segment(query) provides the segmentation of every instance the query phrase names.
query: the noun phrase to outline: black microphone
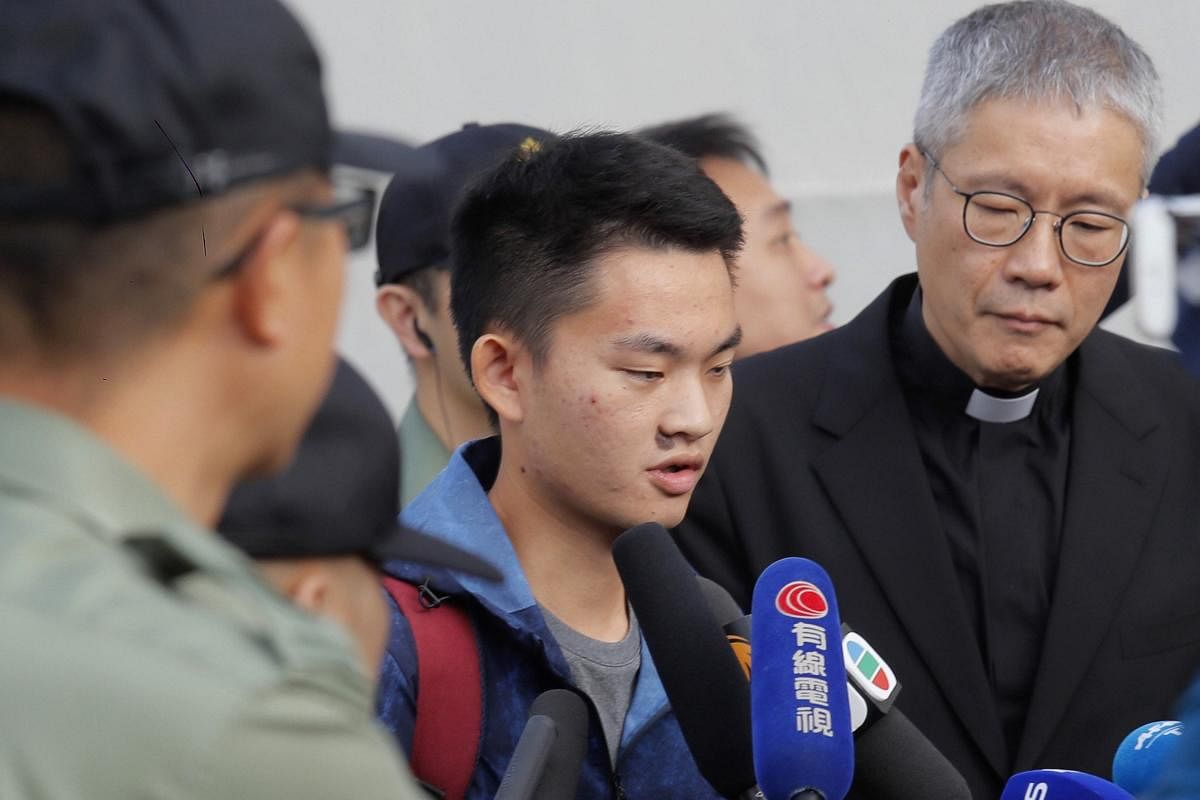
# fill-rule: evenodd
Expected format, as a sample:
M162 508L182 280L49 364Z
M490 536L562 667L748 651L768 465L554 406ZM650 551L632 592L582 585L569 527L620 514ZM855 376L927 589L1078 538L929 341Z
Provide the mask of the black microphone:
M855 771L851 794L873 798L877 800L923 798L942 800L971 800L972 795L964 777L923 733L896 707L857 732L855 742Z
M698 589L695 573L664 528L657 523L647 523L626 531L614 542L613 557L685 741L703 777L724 797L758 797L751 744L750 702L744 674L731 652L721 628Z
M915 798L936 798L940 800L971 800L970 790L963 776L922 732L893 704L901 686L882 658L860 635L842 622L843 652L846 663L852 727L855 735L855 768L852 792L878 800L911 800ZM744 613L732 596L716 582L698 575L697 580L712 612L723 628L730 646L748 674L752 663L752 652L749 634L752 616Z
M563 689L551 689L539 695L532 704L527 721L494 800L559 800L576 797L582 764L586 751L588 732L588 712L584 701L574 692Z
M715 581L697 574L696 579L700 589L711 611L724 632L728 643L744 672L749 681L752 659L751 631L752 616L744 612L728 591Z

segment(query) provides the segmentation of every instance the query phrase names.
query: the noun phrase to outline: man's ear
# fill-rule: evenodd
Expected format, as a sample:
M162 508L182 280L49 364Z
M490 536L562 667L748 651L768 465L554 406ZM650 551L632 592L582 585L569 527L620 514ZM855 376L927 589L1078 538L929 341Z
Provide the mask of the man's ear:
M492 408L501 420L518 423L523 420L525 399L522 395L522 390L527 388L523 379L527 375L529 352L506 334L488 333L476 340L471 352L471 376L477 392L486 404Z
M292 603L315 615L322 615L328 605L331 579L328 571L320 566L319 562L313 560L296 571L286 593Z
M286 255L300 233L300 220L293 212L280 211L273 214L263 226L242 258L237 272L229 278L234 291L234 305L236 318L244 334L258 345L271 346L278 344L284 337L290 325L296 324L288 298L293 286L295 265Z
M433 353L418 333L418 328L422 328L419 321L419 312L423 310L428 313L419 294L409 286L394 284L386 284L379 287L376 294L376 307L379 315L392 331L408 356L413 359L429 358Z
M319 559L267 559L258 562L259 569L267 580L277 591L291 602L310 613L319 614L328 606L331 578L328 570Z
M899 166L896 182L896 193L900 216L905 230L910 239L915 241L917 220L925 205L925 192L926 160L915 144L910 143L901 150L899 157Z

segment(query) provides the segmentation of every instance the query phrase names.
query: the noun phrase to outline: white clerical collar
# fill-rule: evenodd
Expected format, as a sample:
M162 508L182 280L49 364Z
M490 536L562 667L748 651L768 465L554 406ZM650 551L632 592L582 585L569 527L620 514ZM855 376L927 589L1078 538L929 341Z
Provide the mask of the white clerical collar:
M1032 412L1039 390L1035 388L1020 397L1006 398L996 397L976 388L972 392L966 408L967 415L983 422L996 423L1008 423L1024 419Z

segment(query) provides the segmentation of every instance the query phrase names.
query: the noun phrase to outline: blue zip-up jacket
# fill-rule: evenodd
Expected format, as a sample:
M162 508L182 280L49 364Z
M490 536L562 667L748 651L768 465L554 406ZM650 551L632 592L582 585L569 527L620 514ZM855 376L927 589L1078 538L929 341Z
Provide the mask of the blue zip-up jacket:
M493 800L535 698L547 689L573 686L569 667L541 614L509 540L487 496L499 467L500 441L493 437L464 445L455 452L445 470L402 512L402 521L491 561L505 575L502 584L403 562L387 564L388 573L416 585L431 577L439 592L463 598L479 643L484 692L479 758L467 794L468 800ZM600 723L592 709L586 759L582 769L578 797L585 800L609 798L702 800L719 797L701 776L685 744L643 640L640 665L615 764L611 764ZM379 715L407 754L411 754L418 681L416 656L411 631L404 617L393 604L390 640L382 667L379 691Z

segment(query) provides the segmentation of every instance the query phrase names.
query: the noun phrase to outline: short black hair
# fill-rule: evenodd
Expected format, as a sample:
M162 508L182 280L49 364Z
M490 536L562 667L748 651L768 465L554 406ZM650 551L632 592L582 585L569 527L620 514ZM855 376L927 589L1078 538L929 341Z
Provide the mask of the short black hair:
M633 134L601 132L565 136L516 153L479 178L463 196L452 223L452 273L451 310L459 338L460 354L470 376L473 343L492 325L508 330L530 348L536 363L546 356L552 324L558 319L586 307L593 299L592 269L597 258L619 247L678 248L693 252L719 251L732 275L732 262L742 242L741 220L735 207L693 160L671 148Z
M661 124L643 129L639 134L676 149L694 159L716 157L732 159L756 167L764 176L769 174L766 162L762 155L758 140L743 124L727 113L713 113Z

